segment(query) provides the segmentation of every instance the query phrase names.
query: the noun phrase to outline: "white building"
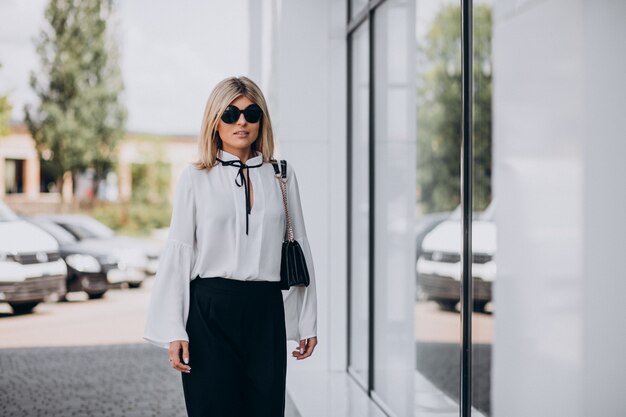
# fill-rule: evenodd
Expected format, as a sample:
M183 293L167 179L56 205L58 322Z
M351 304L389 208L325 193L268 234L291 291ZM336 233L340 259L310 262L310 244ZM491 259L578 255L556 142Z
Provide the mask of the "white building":
M415 46L424 40L439 10L451 2L430 0L345 1L341 0L250 1L250 76L260 83L269 100L282 156L297 166L309 237L316 264L319 293L319 345L313 358L289 365L288 392L302 416L459 416L458 402L461 340L460 313L440 311L434 302L415 298L415 225L423 216L426 198L440 198L417 188L421 150L415 136L427 126L418 123L417 112L422 103L415 93L420 76L429 68L420 67ZM493 122L491 190L475 188L474 193L497 197L497 279L494 286L493 314L474 313L473 415L514 416L626 416L626 399L619 393L626 363L622 345L626 340L626 316L619 311L626 289L621 254L626 248L626 165L620 161L626 153L620 103L626 92L624 77L626 2L613 0L535 1L493 0L493 22ZM460 226L448 243L459 252L462 239ZM475 224L474 249L481 247L479 227ZM460 262L446 267L460 273Z

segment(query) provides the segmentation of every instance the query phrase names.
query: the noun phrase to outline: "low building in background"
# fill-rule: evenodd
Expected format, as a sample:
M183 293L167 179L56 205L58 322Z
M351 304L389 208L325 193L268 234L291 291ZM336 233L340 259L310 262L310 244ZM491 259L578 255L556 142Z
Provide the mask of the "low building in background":
M153 193L162 194L162 189L167 189L164 198L171 199L178 176L186 164L194 160L197 153L197 140L195 136L159 135L136 133L129 133L118 146L118 163L115 170L110 172L96 187L93 170L88 170L78 177L75 185L70 175L66 175L63 184L63 200L68 204L75 198L79 201L86 201L94 199L111 202L130 202L135 188L146 185L154 187ZM53 179L45 172L36 148L36 144L27 128L22 124L12 124L9 135L0 137L0 197L10 206L19 212L28 213L48 212L61 201L61 194Z

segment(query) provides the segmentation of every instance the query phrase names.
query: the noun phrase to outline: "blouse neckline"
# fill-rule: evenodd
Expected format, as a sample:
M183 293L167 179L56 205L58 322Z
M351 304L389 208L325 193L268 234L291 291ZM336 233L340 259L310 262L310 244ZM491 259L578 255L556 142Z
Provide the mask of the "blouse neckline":
M256 156L248 159L245 163L237 156L222 149L219 149L217 160L221 163L222 166L231 166L238 169L235 179L235 184L239 187L243 186L244 187L246 222L246 235L248 235L249 229L249 216L251 212L250 191L250 173L249 168L257 168L263 165L263 157L261 152L255 151ZM244 169L248 170L247 176L244 176L243 171Z
M239 161L248 165L256 165L263 161L263 154L259 151L254 150L255 156L248 159L244 162L237 156L222 149L219 149L217 157L218 157L224 161Z

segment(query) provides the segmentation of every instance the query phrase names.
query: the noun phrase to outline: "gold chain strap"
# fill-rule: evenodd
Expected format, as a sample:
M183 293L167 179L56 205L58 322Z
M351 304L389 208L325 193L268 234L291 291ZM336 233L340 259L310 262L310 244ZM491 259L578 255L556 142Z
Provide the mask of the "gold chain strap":
M288 205L286 191L286 186L287 178L281 178L280 172L279 174L275 174L276 178L278 179L282 194L283 198L284 209L286 218L286 235L289 242L294 240L292 223L289 214L288 209Z

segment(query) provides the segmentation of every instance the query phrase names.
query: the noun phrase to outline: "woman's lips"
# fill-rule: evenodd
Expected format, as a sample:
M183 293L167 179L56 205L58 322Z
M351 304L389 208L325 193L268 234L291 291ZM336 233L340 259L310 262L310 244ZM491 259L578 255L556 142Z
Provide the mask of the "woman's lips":
M248 132L235 132L234 134L237 136L246 136L250 133Z

